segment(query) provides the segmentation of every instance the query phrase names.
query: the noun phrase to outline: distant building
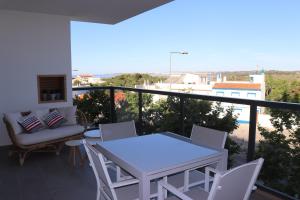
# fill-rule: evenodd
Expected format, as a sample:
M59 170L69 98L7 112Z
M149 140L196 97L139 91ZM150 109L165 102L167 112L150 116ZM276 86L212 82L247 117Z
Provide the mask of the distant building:
M219 96L232 97L236 98L253 99L263 99L261 88L261 84L259 83L237 83L227 82L223 82L221 83L215 83L213 87L212 88L212 95Z
M82 75L77 75L76 77L72 79L72 85L75 86L88 86L92 84L100 84L104 82L102 79L95 76L91 74L80 74Z
M143 85L135 86L138 88L169 91L178 92L190 93L195 94L210 95L228 97L248 99L261 100L265 100L265 78L264 73L257 75L249 75L249 81L227 81L226 77L222 77L221 73L216 74L213 82L211 73L207 73L195 74L187 73L185 74L179 74L170 76L165 82L160 82L153 84L149 84L146 80ZM249 120L250 110L249 106L236 104L226 103L221 103L224 108L233 107L234 113L238 115L238 119L240 123L247 123ZM154 101L158 101L159 99L166 98L159 95L154 95ZM258 114L263 112L262 108L258 108Z
M160 82L153 84L149 84L147 81L142 85L135 86L138 88L149 89L168 91L179 92L198 94L210 95L212 90L212 86L209 81L210 74L206 73L198 74L194 74L189 73L185 74L179 74L170 76L165 82Z
M220 96L238 98L246 99L261 100L265 100L265 77L263 72L262 74L258 75L250 75L249 77L249 81L242 82L232 81L227 81L226 78L220 79L220 77L217 78L217 81L212 88L212 95L216 96ZM224 107L233 107L234 111L235 114L239 115L238 119L240 123L249 123L250 108L249 106L240 104L222 103L223 108ZM258 108L258 113L262 113L263 112L263 108Z

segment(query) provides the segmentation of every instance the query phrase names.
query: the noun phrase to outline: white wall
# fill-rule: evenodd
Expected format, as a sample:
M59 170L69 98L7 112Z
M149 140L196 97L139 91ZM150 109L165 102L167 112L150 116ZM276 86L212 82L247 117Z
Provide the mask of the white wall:
M217 96L231 97L236 98L250 99L261 100L263 99L262 94L263 93L259 90L247 90L229 89L213 89L212 91L212 95ZM255 93L256 96L252 98L248 96L248 93ZM239 96L235 96L232 94L236 92L240 93L239 94ZM223 95L219 95L218 92L220 92L224 93Z
M10 143L5 127L2 121L3 113L14 111L21 111L45 107L57 107L69 104L72 104L71 77L71 62L70 23L68 17L39 14L35 14L22 12L0 11L0 101L0 145L6 145ZM38 104L37 83L37 74L67 74L67 102L52 104Z

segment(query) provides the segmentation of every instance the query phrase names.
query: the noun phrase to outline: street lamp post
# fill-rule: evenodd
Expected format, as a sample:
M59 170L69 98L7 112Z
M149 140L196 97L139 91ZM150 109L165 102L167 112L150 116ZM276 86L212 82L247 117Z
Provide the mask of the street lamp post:
M175 52L170 52L169 57L169 69L170 83L170 89L171 91L172 79L171 81L172 67L172 55L175 54L188 55L188 52L184 51L180 52L179 51Z

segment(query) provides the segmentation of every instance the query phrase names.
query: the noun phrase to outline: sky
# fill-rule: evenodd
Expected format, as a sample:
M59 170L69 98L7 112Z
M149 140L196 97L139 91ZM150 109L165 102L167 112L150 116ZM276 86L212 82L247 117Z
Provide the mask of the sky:
M135 72L146 73L169 73L169 52L176 51L188 51L188 55L173 54L172 59L172 72L229 71L255 70L260 69L271 70L300 70L300 0L253 0L249 1L239 0L175 0L175 1L113 25L79 22L71 22L72 68L79 71L77 73L105 74L118 73L131 73Z

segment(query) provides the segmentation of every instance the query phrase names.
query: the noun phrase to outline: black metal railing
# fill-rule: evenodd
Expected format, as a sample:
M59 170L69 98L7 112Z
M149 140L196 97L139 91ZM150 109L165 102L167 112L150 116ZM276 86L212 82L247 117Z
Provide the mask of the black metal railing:
M247 157L247 161L250 161L254 159L255 153L256 130L257 124L257 107L263 107L277 109L284 109L296 111L300 111L300 104L296 103L278 102L272 101L254 100L237 98L214 96L196 94L182 93L166 91L153 90L122 87L109 86L107 87L85 87L73 88L73 91L82 91L105 90L109 90L110 96L110 122L116 122L115 95L115 91L118 90L136 92L138 95L138 123L142 125L143 115L143 109L142 111L143 103L143 94L147 94L164 95L169 96L178 97L180 102L180 111L179 118L181 122L181 134L185 135L184 124L184 119L183 121L185 115L184 106L185 99L189 98L193 99L202 100L213 101L225 103L241 104L250 106L249 127L248 144ZM280 192L276 193L279 196L286 199L296 199ZM263 190L267 190L265 186L263 186ZM271 192L274 193L274 189L270 189Z

